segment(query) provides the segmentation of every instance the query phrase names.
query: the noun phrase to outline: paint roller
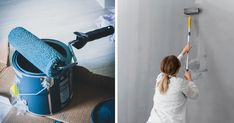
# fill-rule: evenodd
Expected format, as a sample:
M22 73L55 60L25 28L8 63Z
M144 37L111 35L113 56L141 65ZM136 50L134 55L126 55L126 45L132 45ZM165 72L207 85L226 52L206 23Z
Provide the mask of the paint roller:
M191 32L192 19L192 15L194 15L199 14L201 10L199 9L201 8L185 8L184 10L184 14L187 15L188 15L187 18L188 27L187 42L188 44L190 42ZM187 54L186 63L186 69L188 72L189 68L189 64L188 66L189 62L189 53Z
M56 71L56 66L63 66L65 62L65 58L58 52L40 39L36 36L27 30L22 27L16 27L9 33L8 38L10 44L20 53L29 61L34 65L40 70L47 75L51 77L58 73Z
M73 57L74 59L74 63L69 65L65 66L65 58L58 52L50 46L44 42L36 36L27 30L22 27L16 27L9 33L8 38L10 44L20 53L29 61L40 70L47 75L47 76L52 77L59 73L61 69L65 69L74 65L77 64L75 57ZM76 40L70 42L68 43L72 45L78 49L82 48L87 42L110 35L114 33L114 27L110 26L109 26L107 27L106 27L85 33L75 32L77 36ZM74 56L73 50L72 49L70 45L69 44L69 48L70 48L73 55Z

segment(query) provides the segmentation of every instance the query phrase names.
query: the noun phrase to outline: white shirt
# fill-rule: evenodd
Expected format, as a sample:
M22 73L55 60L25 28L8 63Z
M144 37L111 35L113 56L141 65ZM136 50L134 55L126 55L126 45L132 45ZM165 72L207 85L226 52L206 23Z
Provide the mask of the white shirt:
M153 98L154 104L149 118L147 122L148 123L185 123L186 121L186 106L187 98L195 99L198 97L199 93L198 89L195 84L191 81L188 81L178 77L170 77L169 87L166 93L162 95L159 91L159 87L157 85L163 77L163 73L160 73L157 78L156 81L156 86L155 93ZM178 57L180 61L183 55L181 53Z

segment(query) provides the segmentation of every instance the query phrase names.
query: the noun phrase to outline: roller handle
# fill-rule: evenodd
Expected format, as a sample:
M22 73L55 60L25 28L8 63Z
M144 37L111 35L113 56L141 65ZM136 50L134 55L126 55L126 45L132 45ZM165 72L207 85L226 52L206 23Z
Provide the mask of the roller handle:
M189 16L187 18L188 28L188 32L187 43L189 43L190 42L191 32L192 18L193 17ZM189 53L187 54L186 63L186 71L190 70L189 69L189 64L188 66L189 62Z
M188 29L191 29L191 26L192 22L191 24L192 20L192 18L193 17L189 16L187 18L188 25Z
M102 28L92 31L86 33L86 34L88 37L87 36L87 41L92 41L100 38L105 37L114 33L114 27L112 26L109 26Z
M75 32L73 33L77 35L76 42L74 43L73 44L74 47L78 49L80 49L84 46L85 46L86 43L97 39L105 37L114 33L114 27L112 26L109 26L102 28L91 31L86 33Z
M186 64L186 71L189 71L188 63L189 61L189 55L187 53Z

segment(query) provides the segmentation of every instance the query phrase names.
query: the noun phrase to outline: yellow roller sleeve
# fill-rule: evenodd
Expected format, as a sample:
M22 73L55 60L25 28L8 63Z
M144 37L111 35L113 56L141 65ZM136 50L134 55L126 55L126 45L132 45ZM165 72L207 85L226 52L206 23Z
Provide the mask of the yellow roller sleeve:
M188 25L189 30L191 27L191 23L192 17L190 16L187 17Z

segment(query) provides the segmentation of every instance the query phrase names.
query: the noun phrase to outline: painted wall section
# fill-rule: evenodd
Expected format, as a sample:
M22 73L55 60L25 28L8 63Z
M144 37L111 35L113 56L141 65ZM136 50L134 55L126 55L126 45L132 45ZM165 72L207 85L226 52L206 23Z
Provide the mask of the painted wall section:
M185 16L183 13L183 8L194 6L199 7L203 10L201 14L193 18L192 33L192 41L193 47L191 51L191 60L199 60L201 67L209 69L208 71L203 73L201 77L194 82L199 86L200 96L198 100L192 100L188 102L188 123L234 123L234 112L233 108L234 98L233 92L234 88L233 79L234 47L234 37L233 33L234 25L234 1L210 0L176 0L169 0L165 1L159 0L127 0L129 1L119 0L118 3L118 58L118 99L118 104L119 110L118 117L119 123L143 123L148 119L153 103L153 98L155 82L155 78L159 72L159 65L162 58L167 55L173 54L177 55L186 42L186 25L187 27ZM180 72L182 73L184 69L183 67Z

